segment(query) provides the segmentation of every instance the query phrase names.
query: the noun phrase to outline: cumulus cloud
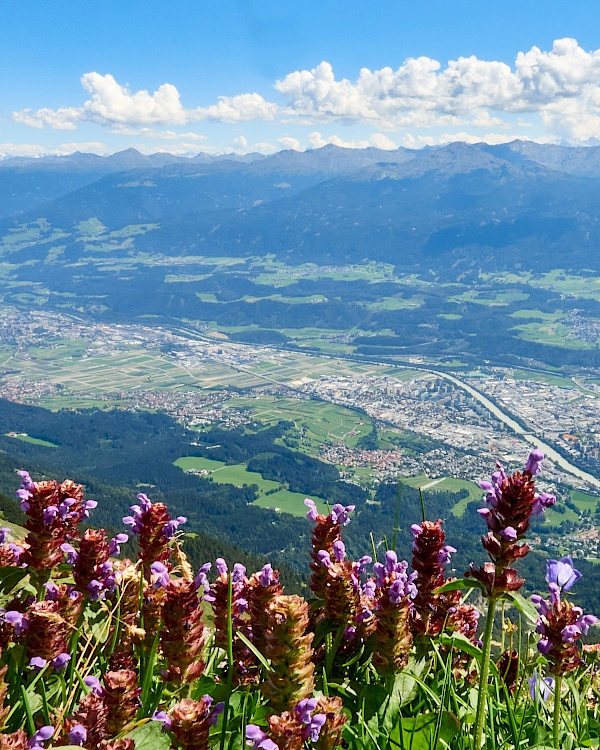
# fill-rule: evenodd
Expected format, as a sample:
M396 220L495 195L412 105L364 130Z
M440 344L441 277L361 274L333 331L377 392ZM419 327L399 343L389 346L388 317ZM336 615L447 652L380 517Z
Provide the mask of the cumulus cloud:
M232 152L242 154L256 152L264 154L270 154L277 151L277 147L271 143L265 142L259 142L251 144L246 137L242 135L235 138L232 142Z
M208 140L207 136L191 132L180 133L172 130L164 130L146 127L134 128L118 125L116 125L109 130L120 135L126 135L140 137L140 136L149 139L172 140L203 141Z
M279 144L286 150L294 150L299 151L303 150L302 147L301 142L296 138L288 136L284 136L277 139Z
M219 97L217 104L204 108L186 109L182 104L178 90L173 84L165 83L152 93L146 90L132 91L126 86L119 84L112 75L89 72L81 77L82 86L91 96L81 107L65 107L54 110L47 108L35 110L30 108L12 113L13 120L35 128L47 126L56 129L74 129L80 121L89 121L110 126L133 127L143 125L181 125L196 121L209 120L228 122L237 122L251 120L273 120L278 109L277 105L266 101L263 97L255 93L242 94L234 97Z
M35 157L53 155L58 155L63 156L76 152L93 153L104 155L111 152L102 142L74 142L72 143L65 143L51 148L38 144L24 144L0 143L0 158L17 156L28 157Z
M396 71L389 67L373 71L363 68L355 81L336 79L331 64L324 62L311 70L295 71L276 83L275 88L286 100L286 116L304 117L312 121L357 121L386 130L444 128L505 128L512 127L503 116L527 113L539 114L549 136L582 142L600 138L600 50L588 52L581 48L575 39L556 40L548 53L534 46L527 52L518 52L513 69L504 62L480 60L474 56L449 61L445 68L436 60L426 57L407 59Z
M556 40L549 52L536 47L517 53L513 66L501 61L481 60L475 56L460 57L445 64L425 56L406 59L398 68L384 67L378 70L361 69L356 79L337 78L331 64L325 61L310 70L293 71L274 84L276 102L267 100L260 93L241 93L235 96L220 96L215 103L203 107L185 108L175 85L164 83L153 92L145 90L132 91L109 74L86 73L80 81L89 97L81 106L21 110L12 114L14 120L35 128L75 129L80 122L89 121L112 127L127 128L182 125L202 121L237 123L253 121L304 124L319 127L321 123L359 124L374 129L379 143L386 144L382 131L431 136L431 131L454 134L455 140L461 132L481 140L492 134L513 129L515 119L534 120L544 128L547 137L581 143L600 139L600 50L585 51L573 38ZM283 136L280 144L295 149L300 145L295 137ZM332 136L323 141L342 144ZM353 145L362 145L363 141L343 141Z

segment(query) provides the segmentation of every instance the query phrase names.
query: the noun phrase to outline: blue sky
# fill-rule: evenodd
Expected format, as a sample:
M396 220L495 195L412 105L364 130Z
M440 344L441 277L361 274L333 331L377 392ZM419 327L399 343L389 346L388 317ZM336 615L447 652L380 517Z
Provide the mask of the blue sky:
M542 141L593 144L600 142L600 13L596 2L585 0L533 2L466 0L415 2L411 0L306 0L302 3L265 0L222 0L217 3L182 0L52 0L4 0L0 5L3 40L0 50L0 154L36 154L82 150L109 153L133 146L145 152L170 151L178 153L258 150L267 153L284 148L314 148L329 142L352 146L414 147L457 140L500 142L519 137Z

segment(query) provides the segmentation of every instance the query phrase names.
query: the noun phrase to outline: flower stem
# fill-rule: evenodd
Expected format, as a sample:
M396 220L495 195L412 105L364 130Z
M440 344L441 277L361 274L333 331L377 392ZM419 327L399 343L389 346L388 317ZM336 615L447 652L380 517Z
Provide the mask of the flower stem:
M476 719L474 734L474 750L480 750L483 737L483 730L486 718L486 710L491 649L491 642L493 630L494 618L497 600L489 597L486 619L485 633L483 642L481 667L480 670L479 689Z
M556 675L555 681L554 692L553 728L553 746L558 750L560 750L559 733L560 726L561 704L562 675Z

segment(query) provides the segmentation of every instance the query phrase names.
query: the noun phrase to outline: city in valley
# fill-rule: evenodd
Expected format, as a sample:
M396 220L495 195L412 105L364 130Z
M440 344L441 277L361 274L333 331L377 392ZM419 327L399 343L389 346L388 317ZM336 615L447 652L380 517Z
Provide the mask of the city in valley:
M600 497L600 481L595 476L600 465L600 391L595 370L582 370L570 378L542 371L516 370L488 365L468 371L446 370L412 356L394 364L286 349L230 342L225 335L207 327L179 327L106 324L46 311L5 307L0 324L0 398L55 409L96 407L163 411L187 427L200 430L216 424L232 427L289 421L294 424L300 450L338 466L344 479L372 489L381 480L398 478L429 491L466 489L465 498L452 512L460 515L467 502L482 495L475 483L489 475L497 459L511 469L519 467L535 440L551 451L539 486L566 500L566 509L550 511L547 533L535 543L551 548L557 543L552 534L561 535L561 549L594 559L600 550L594 519ZM375 432L375 442L366 439Z

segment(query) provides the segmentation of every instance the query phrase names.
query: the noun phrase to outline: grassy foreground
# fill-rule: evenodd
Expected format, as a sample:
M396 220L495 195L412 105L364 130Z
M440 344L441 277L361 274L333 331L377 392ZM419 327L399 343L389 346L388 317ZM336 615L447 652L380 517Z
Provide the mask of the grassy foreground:
M600 744L598 646L580 644L597 620L572 604L568 595L580 576L569 557L547 563L548 596L520 597L522 581L512 563L529 553L525 539L531 517L554 505L554 497L534 491L542 456L534 450L523 470L507 477L499 466L489 482L481 482L487 498L480 512L489 532L482 539L488 562L470 568L463 579L447 579L445 570L455 549L446 542L442 521L425 521L412 527L413 549L411 564L397 559L394 538L382 559L348 560L342 536L354 508L335 505L326 515L309 499L305 502L312 527L310 599L286 594L270 564L254 574L220 559L192 571L181 545L182 516L172 520L166 507L141 494L124 522L130 531L109 539L104 529L82 528L97 503L84 498L82 487L69 480L34 482L24 470L18 496L27 517L25 539L9 528L0 531L0 748L81 747L109 750L164 750L168 748L289 750L342 748L380 750L598 748ZM133 536L138 560L120 559L120 547Z

